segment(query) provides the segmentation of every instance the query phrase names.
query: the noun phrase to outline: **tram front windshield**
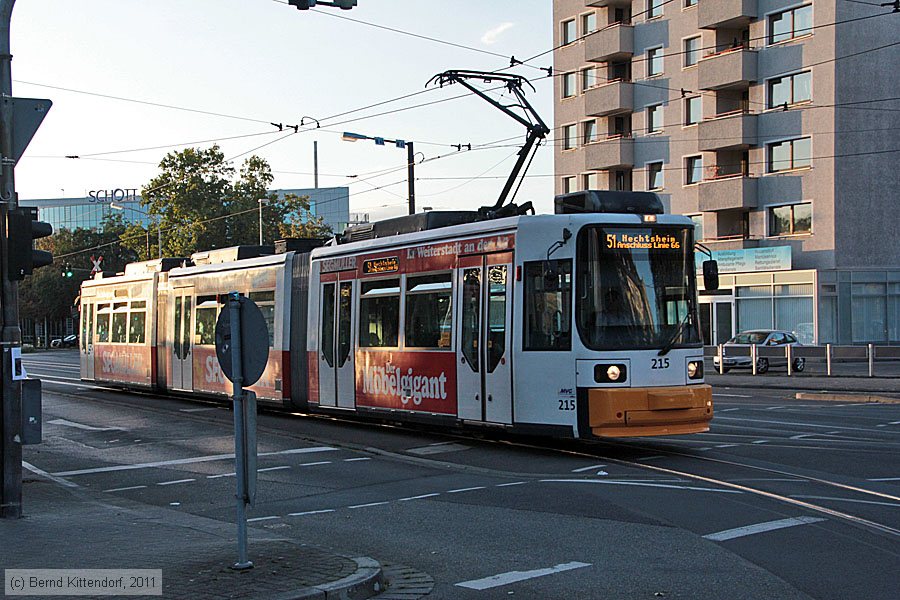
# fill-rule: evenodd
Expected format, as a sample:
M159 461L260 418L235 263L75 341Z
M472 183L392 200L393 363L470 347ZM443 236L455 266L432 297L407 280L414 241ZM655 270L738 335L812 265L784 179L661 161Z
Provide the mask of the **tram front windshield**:
M576 317L578 330L585 346L597 350L632 348L643 349L700 344L695 303L695 273L692 232L690 228L658 226L631 227L625 226L590 226L579 232L577 247L577 274Z

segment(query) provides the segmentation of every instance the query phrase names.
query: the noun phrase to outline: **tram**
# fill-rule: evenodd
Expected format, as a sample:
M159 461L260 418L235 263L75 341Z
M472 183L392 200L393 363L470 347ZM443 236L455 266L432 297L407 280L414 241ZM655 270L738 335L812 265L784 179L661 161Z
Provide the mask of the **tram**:
M513 214L486 215L481 211L429 212L351 227L325 245L289 240L267 247L241 247L198 253L187 259L162 259L128 265L123 274L84 281L81 297L81 377L86 381L166 393L226 397L230 388L216 359L213 333L222 294L237 290L258 304L267 320L270 350L265 374L252 388L262 402L296 411L350 414L394 421L425 421L449 427L499 427L530 434L582 438L683 434L707 431L713 414L711 388L705 383L699 326L692 222L687 217L665 214L655 193L588 191L557 197L555 214L536 215L517 208ZM714 264L704 263L704 286L717 287Z

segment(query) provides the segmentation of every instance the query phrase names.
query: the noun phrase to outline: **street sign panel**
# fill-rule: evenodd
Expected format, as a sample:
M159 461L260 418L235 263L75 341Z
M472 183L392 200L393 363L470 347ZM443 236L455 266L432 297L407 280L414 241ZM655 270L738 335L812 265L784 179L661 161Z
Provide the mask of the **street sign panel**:
M52 101L47 99L38 99L7 97L3 101L6 105L3 109L12 111L12 157L16 164L21 157L43 120L52 105Z
M269 343L268 327L261 311L255 303L243 296L238 296L240 307L241 368L244 386L251 386L257 382L265 370L268 359ZM228 379L232 382L232 354L230 309L226 301L226 307L221 311L217 320L215 331L216 354L223 372Z

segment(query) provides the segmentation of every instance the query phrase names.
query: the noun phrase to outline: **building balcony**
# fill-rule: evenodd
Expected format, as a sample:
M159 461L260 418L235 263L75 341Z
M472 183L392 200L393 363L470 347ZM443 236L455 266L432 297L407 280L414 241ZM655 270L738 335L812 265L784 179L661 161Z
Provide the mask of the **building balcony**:
M758 55L757 51L741 48L736 48L710 55L700 59L698 66L698 84L700 89L709 90L720 90L738 88L746 88L757 81L757 69Z
M616 23L598 31L584 38L585 62L604 62L629 58L634 54L634 28L631 24Z
M752 20L757 18L757 0L699 0L698 28L716 29L717 28L736 29L745 27Z
M586 8L599 8L617 6L627 6L631 4L631 0L585 0L584 4Z
M585 165L588 170L605 170L628 167L632 167L634 163L634 141L632 137L614 136L604 140L585 145Z
M700 122L698 126L698 139L700 150L706 151L727 150L744 150L757 144L757 115L740 112L736 112L717 116Z
M590 116L605 116L633 112L634 102L633 83L621 80L616 80L588 89L585 93L585 113Z
M751 177L740 174L714 177L700 182L698 196L700 212L713 212L727 210L756 208L758 203L758 182L756 178Z

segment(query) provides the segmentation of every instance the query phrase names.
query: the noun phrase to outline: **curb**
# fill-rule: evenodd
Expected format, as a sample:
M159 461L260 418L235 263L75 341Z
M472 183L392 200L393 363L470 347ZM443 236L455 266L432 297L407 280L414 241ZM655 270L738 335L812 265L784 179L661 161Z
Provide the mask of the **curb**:
M357 566L356 572L346 577L330 583L301 589L286 593L275 597L270 600L363 600L371 597L385 590L384 574L380 563L368 557L358 557L350 559L356 562Z
M900 404L900 398L894 398L882 396L863 394L858 394L812 393L798 392L795 396L796 399L801 400L841 401L891 404Z
M870 395L887 394L897 394L900 389L886 389L838 390L827 390L828 383L820 381L808 383L799 378L790 382L770 381L762 380L758 382L730 381L715 381L705 380L715 389L738 388L788 390L802 390L813 393Z

